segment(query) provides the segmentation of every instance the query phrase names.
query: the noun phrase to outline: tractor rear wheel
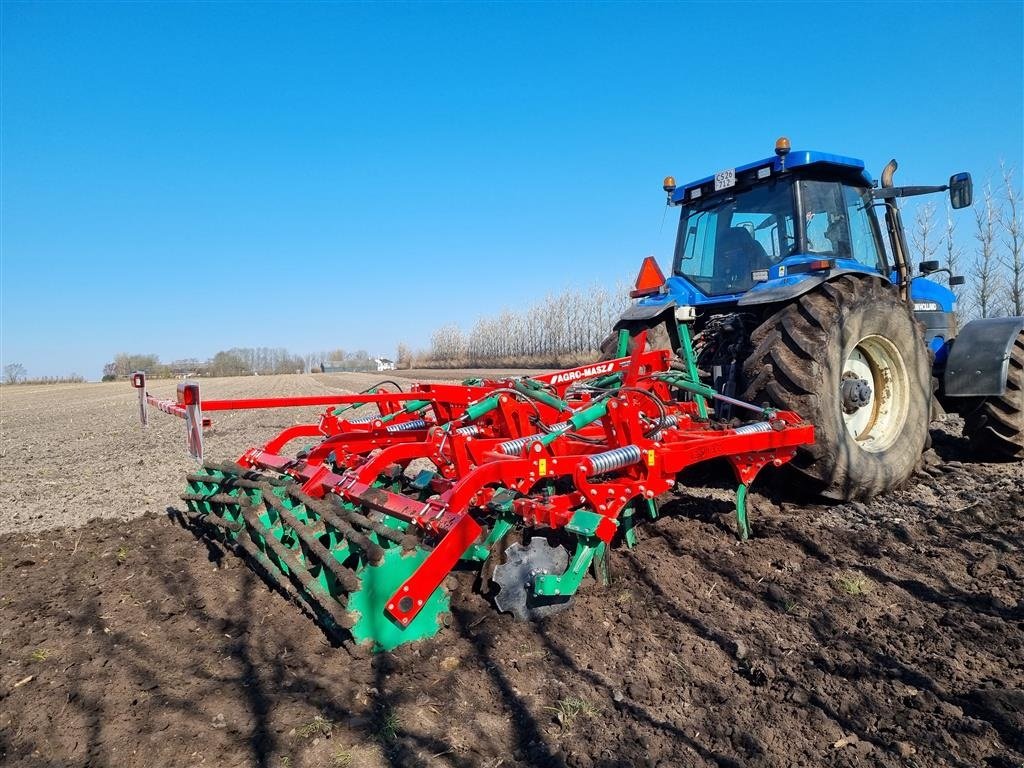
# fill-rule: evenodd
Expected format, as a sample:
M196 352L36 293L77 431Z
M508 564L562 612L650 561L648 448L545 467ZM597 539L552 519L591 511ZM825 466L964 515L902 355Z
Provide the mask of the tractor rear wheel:
M1024 459L1024 331L1018 336L1011 350L1008 366L1005 394L998 396L992 396L982 399L976 408L964 414L965 422L964 433L969 439L972 452L980 457L1007 460Z
M753 351L744 366L747 400L797 412L815 426L815 444L801 449L789 466L809 481L822 495L837 500L869 499L900 484L912 474L924 449L928 433L931 374L926 346L912 311L888 283L878 278L847 275L822 285L769 317L751 336Z

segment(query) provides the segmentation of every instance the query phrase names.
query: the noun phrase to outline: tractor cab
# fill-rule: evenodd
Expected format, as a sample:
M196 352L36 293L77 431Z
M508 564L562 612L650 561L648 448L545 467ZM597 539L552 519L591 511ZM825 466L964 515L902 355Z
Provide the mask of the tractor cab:
M888 255L875 209L896 206L887 202L893 197L949 189L953 186L880 189L859 159L812 151L791 152L788 139L780 138L774 156L709 176L677 188L671 176L664 181L669 205L682 208L671 270L661 301L670 296L678 304L699 306L724 304L755 305L789 300L827 279L846 273L872 273L908 286L908 297L940 305L937 309L952 311L953 294L936 283L914 287L904 260L894 254L901 244L894 244ZM657 304L658 296L647 301Z

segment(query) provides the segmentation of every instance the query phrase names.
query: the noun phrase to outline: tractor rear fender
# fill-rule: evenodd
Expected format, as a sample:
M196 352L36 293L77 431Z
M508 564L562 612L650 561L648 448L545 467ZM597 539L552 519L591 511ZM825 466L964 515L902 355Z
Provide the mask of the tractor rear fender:
M816 274L805 273L773 280L767 283L757 284L738 300L737 305L742 306L783 303L788 302L810 291L826 281L830 281L846 274L862 274L877 277L883 277L878 271L865 269L851 269L839 268Z
M671 349L676 350L680 347L679 331L675 319L676 302L672 300L655 303L636 303L625 310L613 328L613 334L623 329L629 330L632 334L641 329L645 328L652 329L664 323Z
M961 397L997 396L1005 393L1011 349L1019 333L1024 330L1024 317L979 318L966 324L954 340L947 360L944 378L944 391L946 396Z

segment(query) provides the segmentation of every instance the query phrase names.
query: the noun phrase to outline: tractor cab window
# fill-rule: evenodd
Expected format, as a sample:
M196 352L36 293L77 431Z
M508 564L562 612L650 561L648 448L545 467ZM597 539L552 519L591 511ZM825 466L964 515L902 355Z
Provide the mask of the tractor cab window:
M810 180L801 180L799 186L804 218L805 252L840 259L852 259L869 268L885 271L885 260L880 247L880 233L872 209L872 201L870 190L851 187L839 183Z
M874 200L869 189L844 186L843 189L850 230L852 257L861 264L884 273L888 272L879 226L873 211Z
M724 295L744 292L754 286L753 271L765 269L794 252L796 242L793 213L792 182L787 179L707 199L705 203L687 207L682 211L673 271L684 276L708 295Z

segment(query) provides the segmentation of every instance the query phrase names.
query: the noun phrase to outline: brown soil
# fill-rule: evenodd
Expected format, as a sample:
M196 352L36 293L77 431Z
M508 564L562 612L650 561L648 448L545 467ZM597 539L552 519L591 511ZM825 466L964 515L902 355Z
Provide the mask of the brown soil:
M604 589L589 582L570 610L533 625L496 613L464 572L453 595L453 625L432 640L368 659L331 645L307 618L235 558L192 533L175 512L180 474L190 466L181 456L181 423L157 413L146 434L133 425L132 398L108 385L4 395L1 510L5 534L0 537L0 764L16 766L644 766L950 766L1004 768L1024 766L1024 478L1019 465L962 463L964 447L954 420L934 432L936 451L908 488L870 503L826 507L794 503L783 489L752 497L755 539L737 545L725 493L714 470L688 479L691 486L665 502L663 517L641 529L637 549L613 552L614 584ZM264 411L219 418L209 451L229 456L295 418L291 412ZM211 384L222 395L362 387L345 377L278 377Z

